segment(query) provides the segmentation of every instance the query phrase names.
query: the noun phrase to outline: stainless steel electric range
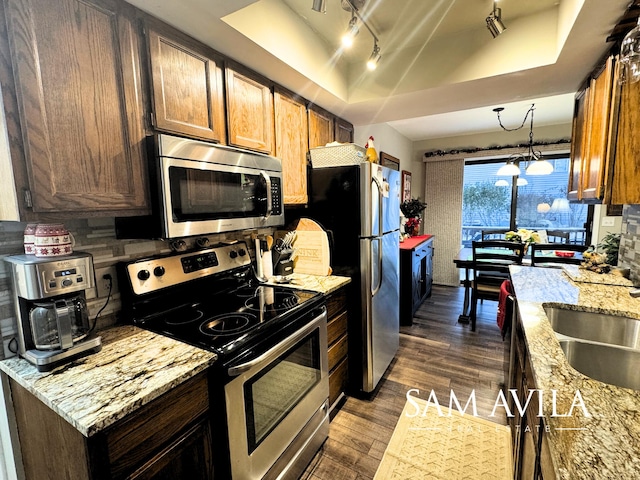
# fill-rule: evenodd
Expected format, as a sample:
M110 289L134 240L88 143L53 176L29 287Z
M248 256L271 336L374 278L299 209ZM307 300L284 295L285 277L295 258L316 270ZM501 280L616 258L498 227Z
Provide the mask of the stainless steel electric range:
M217 353L218 359L211 370L211 412L216 477L238 479L279 478L297 478L328 436L328 375L326 313L323 294L313 292L261 285L256 280L247 246L243 241L194 251L141 259L118 265L124 316L135 325Z

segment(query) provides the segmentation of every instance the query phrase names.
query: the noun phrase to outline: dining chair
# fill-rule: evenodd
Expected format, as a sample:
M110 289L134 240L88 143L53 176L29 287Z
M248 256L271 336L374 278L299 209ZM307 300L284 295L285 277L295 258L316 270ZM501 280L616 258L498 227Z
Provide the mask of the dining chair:
M584 245L550 243L542 244L534 244L530 245L531 251L531 266L552 266L559 267L563 264L570 264L579 265L582 261L582 253L589 248ZM554 252L569 252L568 254L556 253Z
M482 230L481 235L481 241L494 240L505 240L505 234L510 230L507 228L503 229L496 229Z
M547 238L549 243L557 243L570 244L570 233L565 231L557 230L547 230Z
M470 311L471 330L475 332L476 322L477 304L479 300L488 300L499 301L500 287L503 281L509 277L509 266L522 264L525 248L524 243L514 242L503 240L489 240L481 242L472 242L473 268L474 276L472 284L471 313Z

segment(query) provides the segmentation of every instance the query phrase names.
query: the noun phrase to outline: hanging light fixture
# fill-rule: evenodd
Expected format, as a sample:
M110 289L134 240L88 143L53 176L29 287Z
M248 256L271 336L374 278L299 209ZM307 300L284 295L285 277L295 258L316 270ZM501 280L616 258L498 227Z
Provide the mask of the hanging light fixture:
M495 182L495 186L504 187L509 186L509 183L504 179L500 179Z
M500 167L496 174L496 175L501 176L516 176L521 175L521 171L519 167L515 161L518 156L511 155L507 160L506 164Z
M523 160L527 162L526 175L547 175L553 172L553 165L548 161L543 159L541 152L534 150L533 129L533 116L535 104L532 104L525 116L520 126L512 129L507 128L502 124L500 114L505 109L501 107L494 108L493 111L496 112L499 124L502 129L507 132L519 130L524 127L528 117L530 116L530 124L529 141L526 154L521 155Z
M352 16L349 22L348 28L342 38L342 45L348 48L352 46L355 38L359 32L359 28L357 24L357 18L352 10Z
M496 1L494 0L493 5L493 10L486 19L487 28L488 28L494 39L506 30L506 27L502 21L501 16L501 9L496 6Z
M528 181L524 178L518 178L516 184L518 186L524 186L528 185Z
M313 10L317 12L326 14L326 0L313 0L312 6L312 10Z

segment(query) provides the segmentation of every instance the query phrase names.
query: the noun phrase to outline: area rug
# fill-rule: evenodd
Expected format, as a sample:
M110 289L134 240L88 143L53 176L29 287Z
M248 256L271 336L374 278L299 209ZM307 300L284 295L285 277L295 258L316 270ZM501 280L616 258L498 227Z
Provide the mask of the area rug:
M453 408L450 417L448 405L440 406L442 417L434 404L412 397L411 401L407 401L373 480L383 480L466 479L470 480L487 479L512 479L511 435L509 427L493 423L473 416L468 412L463 415Z

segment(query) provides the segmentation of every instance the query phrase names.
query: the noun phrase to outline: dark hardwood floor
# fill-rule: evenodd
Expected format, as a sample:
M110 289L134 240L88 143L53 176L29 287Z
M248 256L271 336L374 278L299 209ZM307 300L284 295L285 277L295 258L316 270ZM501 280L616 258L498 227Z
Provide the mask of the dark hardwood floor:
M457 319L462 310L463 288L434 286L432 295L422 305L416 313L413 325L401 327L399 351L371 398L365 399L349 397L331 422L329 437L301 478L305 480L364 480L373 478L406 401L406 392L410 389L418 389L420 394L412 393L426 400L433 389L440 404L448 408L450 391L454 391L463 407L473 389L475 392L479 416L500 424L507 424L503 409L498 409L496 417L489 417L505 374L505 347L496 320L497 302L486 301L478 306L476 332L471 332L470 325L458 324Z

